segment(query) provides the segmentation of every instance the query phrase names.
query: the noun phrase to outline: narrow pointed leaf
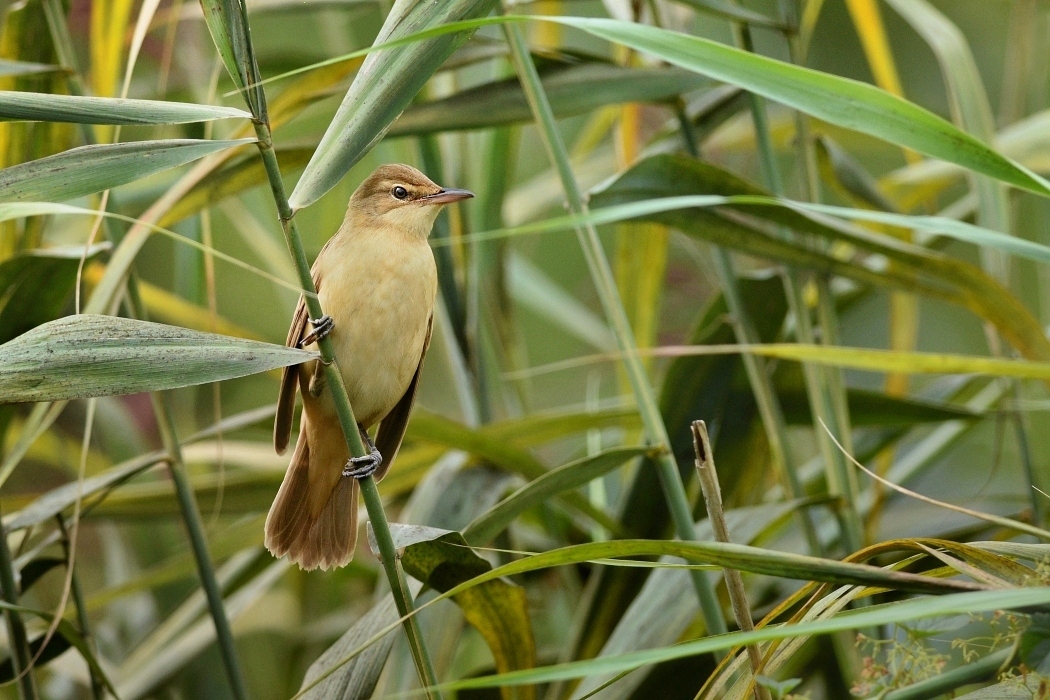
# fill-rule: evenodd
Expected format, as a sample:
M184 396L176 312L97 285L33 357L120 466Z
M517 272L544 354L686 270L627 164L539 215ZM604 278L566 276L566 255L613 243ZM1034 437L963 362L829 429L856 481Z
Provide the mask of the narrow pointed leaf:
M600 18L560 17L556 21L660 58L671 63L744 88L833 124L865 133L946 161L954 162L1007 183L1045 195L1050 195L1050 183L929 111L868 84L801 67L734 48L709 40L645 25Z
M200 5L210 34L225 68L236 86L243 89L246 84L244 77L240 70L235 56L233 35L234 27L231 26L231 21L238 21L240 18L231 18L226 10L226 4L221 0L200 0Z
M529 452L480 430L474 429L433 413L419 411L415 414L411 423L410 436L429 442L440 444L453 449L461 449L508 471L520 474L532 481L548 473L547 467ZM618 524L579 493L570 492L560 496L560 500L616 533L622 530Z
M163 101L63 95L26 92L0 91L0 120L17 120L129 125L138 124L179 124L229 118L251 119L251 115L243 110L227 107Z
M29 402L136 393L214 382L304 362L315 358L317 354L292 348L122 318L96 315L78 315L47 323L0 346L0 403Z
M407 106L430 77L453 52L470 37L469 31L421 41L402 47L369 54L289 199L293 211L308 206L334 186L386 131L394 120ZM496 4L495 0L446 0L442 2L417 2L411 0L396 2L375 42L382 43L407 36L424 29L456 21L487 15Z
M53 517L71 506L78 499L89 499L96 494L113 488L136 475L165 460L167 456L159 451L139 456L80 482L74 481L52 489L22 509L5 518L4 527L9 531L14 531L40 523Z
M221 141L180 139L100 145L81 146L55 155L6 168L0 171L0 202L30 201L34 200L63 201L119 186L161 171L185 164L221 150L254 142L250 140Z
M4 59L0 61L0 76L17 76L43 73L62 72L66 69L56 65L53 65Z

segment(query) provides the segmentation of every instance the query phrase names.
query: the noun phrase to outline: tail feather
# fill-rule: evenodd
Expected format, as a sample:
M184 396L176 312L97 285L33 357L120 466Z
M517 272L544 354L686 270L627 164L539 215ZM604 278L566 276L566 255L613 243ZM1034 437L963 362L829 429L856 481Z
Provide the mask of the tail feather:
M303 425L287 472L266 520L264 544L277 557L286 555L304 570L325 569L344 566L353 558L357 536L358 487L356 479L341 476L343 461L333 459L322 450L311 451L307 426Z

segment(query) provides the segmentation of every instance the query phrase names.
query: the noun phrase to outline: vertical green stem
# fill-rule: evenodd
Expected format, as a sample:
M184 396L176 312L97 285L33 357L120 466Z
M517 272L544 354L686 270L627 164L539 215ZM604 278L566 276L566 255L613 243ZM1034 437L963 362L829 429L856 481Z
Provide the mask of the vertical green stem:
M32 671L28 669L31 658L25 625L18 611L10 609L3 611L7 624L11 650L12 669L19 680L18 689L20 700L35 700L38 696ZM7 541L7 532L0 526L0 593L3 597L4 601L12 605L18 605L18 591L15 579L13 558Z
M729 544L731 540L724 513L720 485L705 421L694 421L691 426L697 459L696 466L703 496L707 507L709 518L716 541ZM724 567L723 572L727 590L740 632L750 632L755 629L742 577L739 570ZM755 700L771 700L769 690L755 683L763 668L761 651L757 644L749 644L746 649L751 667Z
M302 288L310 291L303 296L311 318L318 319L324 315L316 291L300 235L289 203L272 143L272 137L268 124L256 121L255 126L260 152L285 236L287 245L296 267ZM414 610L413 600L401 571L380 496L373 477L369 476L359 480L359 484L380 552L383 565L400 616L404 618ZM353 456L367 455L336 359L330 337L324 337L318 341L326 378L347 445ZM437 683L435 672L415 615L405 619L404 627L419 677L430 696L439 700L442 696L439 690L431 690Z
M786 495L790 499L800 498L804 492L798 475L798 466L790 450L787 435L786 420L769 376L764 358L744 352L741 357L763 424L770 447L772 461L776 468ZM738 343L745 345L756 345L762 342L744 302L739 286L732 254L719 246L713 246L715 263L726 304L732 318L732 326ZM811 553L819 555L823 550L809 511L803 509L798 512L797 518ZM689 153L695 157L700 156L692 125L684 111L679 109L679 118L685 143Z
M827 374L823 369L810 363L802 363L807 393L814 417L814 429L821 454L827 470L829 489L844 500L841 516L844 547L851 552L861 548L863 541L863 529L856 508L856 493L849 485L856 482L844 457L819 423L823 422L835 436L843 436L839 418L843 409L836 411ZM767 187L776 196L784 196L785 190L771 138L765 102L760 96L751 94L751 106L761 174ZM800 271L789 266L784 273L785 291L791 312L796 321L796 337L800 343L813 344L816 339L808 307L804 295L804 281ZM735 29L737 44L746 50L753 51L750 29L746 24L736 24ZM782 16L793 17L791 8L785 9L782 2ZM782 236L790 235L787 231L781 231Z
M233 695L238 700L246 700L248 696L246 683L238 661L232 632L225 611L221 590L212 565L199 509L187 475L171 409L167 402L167 397L154 392L151 396L155 415L158 419L159 429L164 447L171 458L168 465L182 514L189 536L201 581L215 627L218 644Z
M74 570L70 576L71 592L76 610L79 629L81 635L92 653L96 653L91 632L90 622L79 578ZM106 692L102 682L90 664L88 668L90 679L93 700L103 700ZM60 514L55 517L62 536L62 540L66 561L71 561L70 554L70 541L64 517Z
M655 444L665 448L657 461L659 477L678 537L687 541L696 539L692 514L682 479L659 408L639 357L630 326L622 305L613 275L594 226L588 224L576 230L594 282L624 358L625 369L633 389L647 436ZM558 171L572 214L582 215L588 213L585 199L572 170L568 153L558 131L554 117L530 54L518 27L505 25L503 30L510 46L514 64L550 160ZM690 572L709 635L726 632L726 623L712 585L703 572L694 570Z

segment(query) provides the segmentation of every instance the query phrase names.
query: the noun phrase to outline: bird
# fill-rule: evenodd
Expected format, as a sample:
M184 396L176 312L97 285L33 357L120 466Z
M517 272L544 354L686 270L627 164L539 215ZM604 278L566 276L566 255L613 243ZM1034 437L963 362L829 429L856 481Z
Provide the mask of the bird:
M282 455L290 442L297 389L303 400L299 435L286 473L266 519L264 544L275 557L286 556L304 570L344 567L353 557L357 539L358 479L373 473L378 481L389 471L405 433L431 335L437 284L436 264L428 238L442 206L475 196L468 190L441 187L415 168L399 163L379 166L352 194L342 225L321 249L310 272L324 316L311 320L304 297L300 296L285 344L308 349L328 335L363 440L372 452L362 457L350 456L320 358L284 368L274 428L274 448ZM374 443L367 431L378 423Z

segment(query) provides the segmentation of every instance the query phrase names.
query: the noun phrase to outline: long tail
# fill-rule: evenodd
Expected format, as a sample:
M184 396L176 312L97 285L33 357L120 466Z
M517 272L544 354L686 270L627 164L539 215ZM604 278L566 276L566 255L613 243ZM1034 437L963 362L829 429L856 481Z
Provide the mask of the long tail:
M286 475L268 515L265 526L265 546L277 557L286 555L304 570L344 567L353 557L357 536L358 486L356 479L340 476L346 460L343 440L329 441L318 440L319 444L312 446L310 438L311 431L304 414L300 434Z

